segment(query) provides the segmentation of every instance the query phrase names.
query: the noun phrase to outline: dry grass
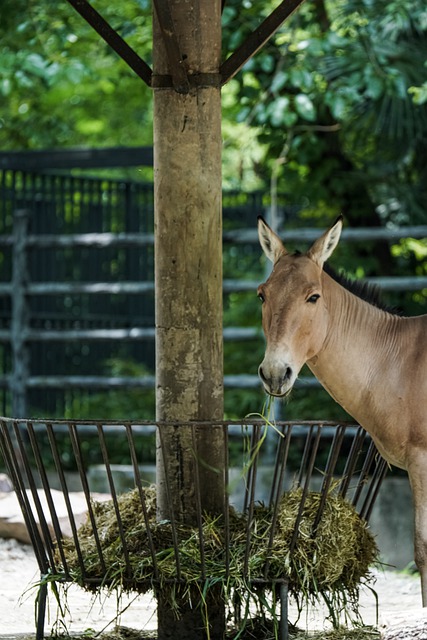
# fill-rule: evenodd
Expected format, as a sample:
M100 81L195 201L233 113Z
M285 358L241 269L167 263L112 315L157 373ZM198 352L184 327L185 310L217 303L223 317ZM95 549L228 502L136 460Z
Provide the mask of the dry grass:
M142 593L150 590L166 592L179 616L179 600L192 597L198 592L202 601L210 585L221 583L225 601L237 624L248 617L249 609L265 621L276 618L276 595L271 585L273 580L288 577L290 591L302 608L308 602L325 600L334 625L338 627L341 611L356 615L359 585L370 581L369 567L378 559L377 545L365 524L347 501L331 493L327 496L321 520L315 532L313 526L321 498L319 493L309 493L303 511L295 547L291 548L294 527L301 501L301 490L294 490L284 495L281 503L272 548L268 548L272 518L271 511L261 505L255 509L253 521L248 525L247 516L230 509L229 519L230 553L228 572L225 561L224 525L220 518L203 517L203 530L205 578L201 577L202 569L200 535L197 528L179 526L177 530L181 583L177 583L177 568L171 523L156 523L156 489L150 486L145 492L150 531L156 553L154 564L138 493L135 489L119 497L119 507L128 553L127 567L117 522L117 516L112 502L94 503L93 507L105 566L101 562L92 526L89 519L81 527L78 534L81 553L84 559L84 574L73 541L64 541L67 565L74 581L89 589L87 578L98 578L97 584L89 587L96 590L105 588ZM331 636L331 640L345 638L360 639L354 636ZM266 579L255 584L253 579ZM250 558L245 569L245 557Z

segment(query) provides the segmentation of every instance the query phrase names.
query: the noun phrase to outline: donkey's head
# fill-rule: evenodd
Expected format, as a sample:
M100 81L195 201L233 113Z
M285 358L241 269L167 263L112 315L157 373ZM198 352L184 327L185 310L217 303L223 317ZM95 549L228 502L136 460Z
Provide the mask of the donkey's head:
M267 392L275 396L283 396L290 392L303 365L320 351L326 337L328 326L328 311L322 288L322 275L323 265L338 243L342 227L341 216L330 229L317 239L307 253L290 255L286 250L281 240L260 216L258 222L259 239L264 252L273 264L273 270L267 281L258 287L258 295L262 302L262 322L267 344L265 356L259 368L259 375Z

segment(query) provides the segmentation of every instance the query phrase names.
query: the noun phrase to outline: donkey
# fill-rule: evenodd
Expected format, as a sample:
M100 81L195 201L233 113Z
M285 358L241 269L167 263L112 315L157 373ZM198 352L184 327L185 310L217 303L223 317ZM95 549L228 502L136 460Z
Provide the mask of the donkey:
M415 515L415 561L420 572L423 607L427 606L427 315L415 317L401 317L378 307L352 292L348 282L341 283L324 270L324 264L338 244L342 228L342 216L317 239L305 254L289 254L280 239L260 216L258 222L259 241L265 254L274 265L268 280L257 289L262 305L262 324L266 339L265 356L259 368L259 375L266 391L273 396L283 397L289 394L302 367L305 363L328 392L372 437L379 451L388 462L407 471L413 495Z

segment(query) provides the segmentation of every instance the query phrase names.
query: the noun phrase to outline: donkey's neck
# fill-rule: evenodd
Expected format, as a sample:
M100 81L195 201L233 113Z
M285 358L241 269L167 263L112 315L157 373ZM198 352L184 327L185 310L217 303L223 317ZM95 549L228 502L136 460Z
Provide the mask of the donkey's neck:
M394 381L390 368L398 355L399 347L397 341L400 318L375 307L351 293L324 273L323 278L323 292L329 315L327 336L319 353L307 363L310 369L333 398L351 415L374 436L384 421L387 410L383 404L388 401L383 394L389 394L398 383Z

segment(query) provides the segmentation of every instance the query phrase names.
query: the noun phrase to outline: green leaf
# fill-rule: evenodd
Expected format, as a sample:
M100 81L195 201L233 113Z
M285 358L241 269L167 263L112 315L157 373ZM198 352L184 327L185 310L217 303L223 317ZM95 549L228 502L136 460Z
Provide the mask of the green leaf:
M347 101L342 95L330 92L327 99L327 103L329 106L332 114L335 119L340 120L344 119L345 115L347 111Z
M316 110L314 105L311 99L307 95L303 94L298 94L295 98L295 107L297 112L302 118L311 122L315 120L316 116Z
M270 123L274 126L277 127L282 125L285 119L286 113L289 108L290 101L288 97L282 96L271 102L267 109L267 115L268 113Z
M27 71L36 75L43 77L45 73L47 65L46 60L40 55L35 53L31 53L33 54L28 55L24 61L23 68Z
M275 65L275 61L273 57L273 56L268 55L264 55L261 59L260 64L263 71L267 73L271 73L274 69Z
M274 76L272 82L270 86L270 90L273 94L278 92L285 87L289 77L289 74L285 72L281 71L278 71Z
M367 88L365 92L366 95L376 101L384 92L385 88L385 84L382 78L378 76L374 76L369 79L367 84Z

